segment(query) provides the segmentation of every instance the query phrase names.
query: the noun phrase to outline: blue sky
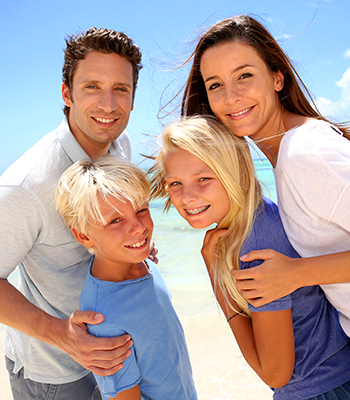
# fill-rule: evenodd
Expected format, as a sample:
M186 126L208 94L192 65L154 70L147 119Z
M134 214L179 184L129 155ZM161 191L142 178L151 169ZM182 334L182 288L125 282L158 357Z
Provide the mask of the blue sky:
M123 31L134 39L143 52L143 66L136 94L135 108L132 113L128 129L134 148L134 163L141 160L139 152L152 153L149 136L158 136L162 124L176 117L176 113L161 120L157 118L158 111L185 82L187 69L172 71L193 50L196 39L202 30L224 18L238 14L247 13L257 16L268 28L294 62L299 73L319 104L326 114L339 120L350 120L350 31L349 26L350 0L319 0L315 1L291 0L221 0L216 2L212 0L180 0L169 2L162 0L95 1L55 0L19 0L12 2L6 1L2 3L0 19L2 30L0 70L2 79L0 149L0 173L43 135L56 127L62 119L61 74L65 36L93 26L110 28Z

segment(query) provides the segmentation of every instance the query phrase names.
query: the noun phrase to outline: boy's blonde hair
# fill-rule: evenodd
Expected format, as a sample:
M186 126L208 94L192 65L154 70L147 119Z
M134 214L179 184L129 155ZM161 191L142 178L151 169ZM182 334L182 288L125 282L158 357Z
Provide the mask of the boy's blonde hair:
M166 183L165 160L167 154L177 149L184 149L208 165L217 176L226 190L230 201L230 211L218 225L219 229L227 228L227 232L219 240L216 250L217 273L215 277L215 285L219 285L226 297L231 296L246 313L250 315L247 302L236 287L234 279L229 271L233 268L239 269L239 254L244 241L250 233L258 207L262 199L261 188L255 175L254 166L247 141L232 134L229 129L213 116L197 116L188 118L184 118L172 123L166 127L161 136L162 141L161 148L156 158L156 163L151 169L152 178L151 185L152 189L151 198L157 198L161 197L166 199L165 210L168 210L171 205Z
M75 163L64 172L60 179L56 193L56 205L58 210L69 228L78 228L83 234L87 234L91 219L101 221L104 225L106 222L101 214L100 203L101 199L108 202L108 197L111 196L115 197L122 201L129 200L135 209L143 203L149 200L150 190L150 186L145 173L141 169L130 163L124 160L114 156L107 155L102 157L95 161L87 160L82 160Z

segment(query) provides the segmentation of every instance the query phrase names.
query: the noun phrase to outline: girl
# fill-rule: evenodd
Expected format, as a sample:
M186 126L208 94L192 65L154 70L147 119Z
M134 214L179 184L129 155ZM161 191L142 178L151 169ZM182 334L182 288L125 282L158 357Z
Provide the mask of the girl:
M242 15L219 22L202 36L193 54L193 63L183 96L182 115L209 114L215 115L238 137L247 136L252 139L269 160L274 168L280 213L288 237L302 259L292 260L270 251L253 252L246 256L245 260L261 259L268 260L262 267L253 270L233 272L238 287L251 304L258 306L290 293L300 287L317 284L329 284L350 282L350 217L349 209L350 199L350 135L348 126L332 124L320 115L312 101L311 97L288 58L269 32L253 18ZM340 312L340 321L346 333L350 336L350 283L334 285L322 285L323 289L331 302Z
M295 259L298 255L289 243L279 217L277 206L267 199L262 198L260 185L255 177L253 164L246 139L235 136L223 125L213 117L192 117L169 125L162 134L162 146L152 171L152 198L166 197L165 209L169 209L170 201L193 228L205 228L215 223L218 227L207 231L203 245L202 254L218 301L245 358L262 380L274 389L274 399L331 399L339 392L344 396L335 398L348 399L350 395L350 349L349 340L340 327L336 311L326 299L321 289L317 286L302 288L289 295L263 307L257 308L247 304L240 294L230 273L232 268L251 268L261 262L239 262L239 256L253 249L271 248Z

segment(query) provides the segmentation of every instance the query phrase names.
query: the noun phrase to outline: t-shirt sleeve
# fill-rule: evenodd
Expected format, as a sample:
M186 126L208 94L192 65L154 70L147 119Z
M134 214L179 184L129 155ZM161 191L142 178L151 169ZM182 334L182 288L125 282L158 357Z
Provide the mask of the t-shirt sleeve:
M290 309L292 306L292 300L290 295L287 295L263 306L257 307L255 307L250 304L248 304L248 306L251 312L275 311L280 311ZM262 264L262 260L255 260L252 262L241 262L240 265L240 269L243 269L252 268Z
M311 213L330 222L338 225L344 229L350 232L350 215L349 211L350 197L350 142L345 139L328 127L331 134L323 135L316 144L314 139L312 144L303 143L303 147L299 142L299 137L295 139L289 144L288 157L282 156L281 164L282 173L285 174L285 181L290 187L290 192L295 197L295 201Z
M138 384L141 380L141 374L137 362L134 346L130 347L131 354L123 363L123 368L113 375L101 377L96 374L94 374L99 387L102 394L107 397L116 397L118 393L130 389ZM126 334L128 333L114 326L111 327L103 323L98 325L88 325L88 331L93 335L99 337L116 337Z
M43 212L35 196L28 191L18 186L5 186L0 186L0 257L1 261L0 268L0 278L6 279L16 267L25 257L32 248L39 236L43 226Z

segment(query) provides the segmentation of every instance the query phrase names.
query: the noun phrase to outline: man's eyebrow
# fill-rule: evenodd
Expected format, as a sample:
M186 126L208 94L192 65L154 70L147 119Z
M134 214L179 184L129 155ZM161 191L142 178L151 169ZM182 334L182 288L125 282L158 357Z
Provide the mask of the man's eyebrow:
M88 84L99 84L102 82L97 79L92 79L86 78L80 82L81 85ZM118 86L123 86L131 88L133 86L129 83L125 82L116 82L115 85Z

